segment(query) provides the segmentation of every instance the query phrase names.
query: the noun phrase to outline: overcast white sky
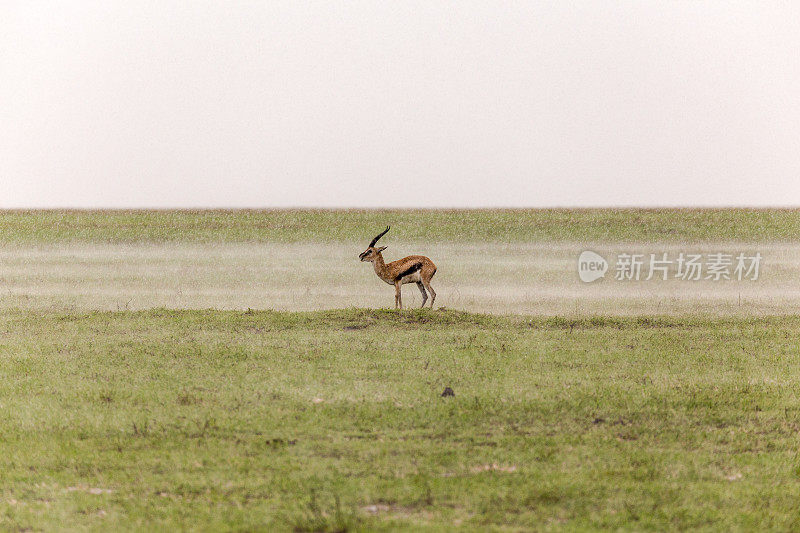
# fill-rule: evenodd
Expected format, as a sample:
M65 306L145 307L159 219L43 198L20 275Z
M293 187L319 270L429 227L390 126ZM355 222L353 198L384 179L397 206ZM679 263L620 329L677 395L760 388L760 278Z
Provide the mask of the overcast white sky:
M46 2L0 0L0 207L556 206L653 205L800 205L800 2L652 1L452 2L303 2L97 1Z

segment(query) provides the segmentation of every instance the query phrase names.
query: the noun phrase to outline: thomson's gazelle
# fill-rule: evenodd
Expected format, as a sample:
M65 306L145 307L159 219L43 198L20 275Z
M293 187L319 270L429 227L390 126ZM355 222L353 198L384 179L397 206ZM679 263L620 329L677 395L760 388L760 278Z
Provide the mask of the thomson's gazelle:
M389 226L384 231L375 237L364 252L359 255L361 261L368 261L373 263L374 269L379 278L391 285L395 286L395 307L402 310L401 289L402 284L416 283L422 295L422 307L424 307L428 297L426 290L431 293L431 302L430 306L432 309L437 294L429 284L437 269L435 265L427 256L414 255L386 264L382 256L382 251L386 249L386 246L375 248L377 241L390 230Z

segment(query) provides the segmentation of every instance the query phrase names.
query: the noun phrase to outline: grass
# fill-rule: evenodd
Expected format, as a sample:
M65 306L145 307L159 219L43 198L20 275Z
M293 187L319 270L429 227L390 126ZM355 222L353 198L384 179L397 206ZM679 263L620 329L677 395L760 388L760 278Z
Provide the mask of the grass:
M792 311L800 210L549 209L545 210L201 211L0 211L2 297L0 309L0 530L262 530L266 531L481 530L800 530L800 454L796 451L800 417L800 317ZM602 243L597 250L714 247L736 250L762 246L767 259L759 285L677 286L659 291L654 286L580 286L572 269L576 251L589 243ZM385 224L392 224L392 258L413 249L427 251L440 267L437 304L498 312L535 309L539 316L500 316L445 310L222 311L218 307L318 307L391 303L391 294L355 256ZM735 302L740 312L719 316Z
M534 209L450 210L294 210L117 211L0 211L0 244L85 242L108 243L152 242L206 243L221 242L367 242L388 224L393 225L393 239L416 242L542 242L559 241L582 242L706 242L729 241L754 242L797 242L800 238L800 209Z
M799 528L800 464L796 442L800 423L800 317L747 318L671 317L500 317L449 311L345 310L301 313L165 310L133 312L58 312L4 311L0 317L0 519L1 529L154 529L344 531L398 529L449 531L455 529L791 530ZM439 396L448 385L456 396Z

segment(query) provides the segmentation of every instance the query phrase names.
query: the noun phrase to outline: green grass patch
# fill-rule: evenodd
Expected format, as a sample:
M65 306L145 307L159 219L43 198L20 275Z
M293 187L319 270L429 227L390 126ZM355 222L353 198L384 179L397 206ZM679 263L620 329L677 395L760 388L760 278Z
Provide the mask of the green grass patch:
M463 242L538 242L561 241L588 242L653 242L706 242L717 241L772 242L797 241L800 237L800 209L740 209L500 209L478 210L264 210L66 211L62 210L0 211L0 243L43 243L76 242L118 243L133 242L337 242L368 241L388 224L393 225L392 238L408 241Z
M797 449L800 420L800 316L759 319L671 317L496 317L448 311L396 311L353 309L310 313L182 311L62 313L4 312L0 325L0 529L158 529L342 531L407 528L445 531L463 529L789 530L799 528L800 460ZM454 389L455 397L440 396L446 386Z

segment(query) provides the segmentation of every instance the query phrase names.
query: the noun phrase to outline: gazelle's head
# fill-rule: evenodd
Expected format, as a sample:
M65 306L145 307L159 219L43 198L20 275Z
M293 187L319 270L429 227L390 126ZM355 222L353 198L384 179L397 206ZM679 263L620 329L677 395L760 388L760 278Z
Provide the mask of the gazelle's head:
M358 256L363 263L365 261L372 262L376 259L381 252L387 248L386 246L375 248L375 245L379 239L389 231L390 227L387 226L386 230L376 236L370 243L367 249Z

